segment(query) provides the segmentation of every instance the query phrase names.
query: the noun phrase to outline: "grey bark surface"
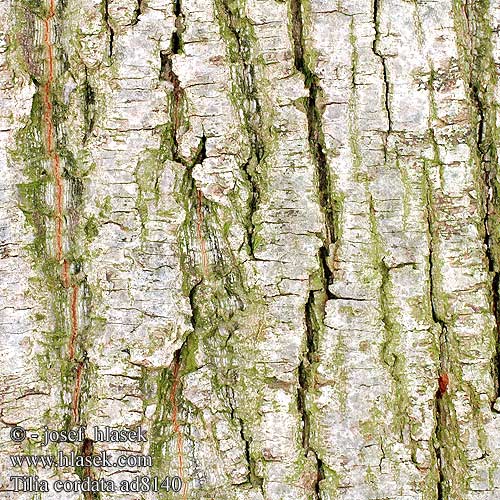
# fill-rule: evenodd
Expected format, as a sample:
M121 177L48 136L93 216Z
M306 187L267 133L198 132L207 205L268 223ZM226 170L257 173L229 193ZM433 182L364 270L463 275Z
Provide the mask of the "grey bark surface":
M351 500L494 500L500 497L499 305L500 231L497 152L500 48L500 1L473 0L0 0L0 426L1 432L0 497L7 499L64 499ZM50 481L108 477L117 482L139 475L180 476L185 484L180 493L13 493L9 477L21 473L9 460L9 455L55 453L60 450L88 455L102 451L152 455L153 468L26 468L22 471ZM89 436L84 443L59 443L45 448L32 439L16 444L8 435L15 424L34 432L87 426ZM94 426L141 427L149 434L147 443L93 443L90 431Z

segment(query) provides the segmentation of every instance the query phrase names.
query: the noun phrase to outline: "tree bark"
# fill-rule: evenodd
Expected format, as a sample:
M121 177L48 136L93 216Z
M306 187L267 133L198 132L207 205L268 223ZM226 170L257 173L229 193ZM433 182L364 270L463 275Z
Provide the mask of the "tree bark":
M1 95L0 286L2 498L289 500L494 500L500 496L499 338L500 208L497 147L500 49L500 1L479 0L0 0L0 67ZM152 456L152 467L14 467L8 455L56 453L61 450L87 456L103 452ZM180 476L181 492L56 493L54 481L109 478L116 484L140 476ZM98 442L92 429L106 427L146 430L147 442ZM86 426L86 440L45 446L30 434L75 429ZM9 478L22 472L50 481L50 492L14 492ZM29 437L17 443L9 435L14 426L26 428Z

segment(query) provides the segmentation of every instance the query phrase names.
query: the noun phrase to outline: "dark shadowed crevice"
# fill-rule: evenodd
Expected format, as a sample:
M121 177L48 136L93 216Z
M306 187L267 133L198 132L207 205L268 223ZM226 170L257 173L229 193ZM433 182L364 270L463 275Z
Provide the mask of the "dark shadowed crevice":
M380 50L379 47L381 34L379 30L380 22L380 9L382 0L374 0L373 5L373 20L375 31L375 37L372 44L373 53L380 59L382 66L382 72L384 84L384 105L388 123L386 132L384 131L383 139L384 157L384 163L387 164L388 154L388 137L392 130L392 123L390 107L390 86L386 58Z
M245 456L248 466L249 473L248 476L248 480L253 487L257 487L261 492L264 496L263 483L263 478L259 477L256 473L256 467L255 460L252 458L250 448L250 441L246 438L244 429L244 425L243 420L239 417L240 431L240 436L244 443L245 447Z
M498 80L497 69L493 55L493 32L488 2L467 0L462 3L456 3L454 11L455 22L458 34L457 43L461 56L459 60L471 107L472 120L475 126L473 141L480 179L483 185L482 200L484 243L485 253L491 278L491 289L490 294L491 310L495 320L496 330L496 350L492 364L492 375L495 382L495 393L491 407L500 396L500 317L499 294L500 270L500 211L499 185L497 180L498 170L498 157L497 146L498 128L496 122L496 102L494 90Z
M142 14L143 2L143 0L137 0L137 4L133 14L133 16L131 24L134 26L134 25L138 24L140 15Z
M171 49L173 54L180 54L183 50L183 41L182 36L184 29L184 15L182 11L182 0L175 0L174 4L175 26L175 30L172 34L171 43Z
M181 86L180 81L178 77L173 70L172 61L172 50L165 50L160 52L160 57L161 65L159 79L170 82L172 85L172 96L170 108L171 112L171 128L170 132L171 140L171 152L172 160L182 164L186 164L186 161L180 156L178 142L178 136L182 111L183 102L185 93Z
M324 473L323 463L314 449L311 444L311 418L309 404L307 400L307 396L310 392L315 390L316 380L316 366L319 359L318 348L319 334L321 333L324 323L324 318L325 304L327 297L324 290L310 290L305 307L304 321L306 328L306 343L305 350L298 368L298 378L299 384L297 396L297 407L302 423L302 445L305 457L313 457L316 465L316 475L312 484L315 499L320 499L320 482L325 478Z
M444 422L443 421L445 413L442 409L441 398L436 395L435 400L435 410L436 420L435 429L436 439L437 443L435 444L436 450L436 458L438 473L438 477L436 485L437 491L437 500L443 500L448 497L444 495L445 479L443 467L443 462L444 458L443 456L442 447L439 443L440 439L441 430L443 427Z
M304 75L304 84L308 92L305 103L308 132L308 142L315 169L319 205L324 217L324 227L323 243L318 253L322 290L310 290L305 307L306 348L298 369L299 383L297 405L302 421L302 443L305 455L314 457L316 466L316 477L312 487L316 499L320 498L320 482L324 477L323 463L315 450L311 447L310 438L311 420L306 396L315 387L315 366L317 362L317 355L318 338L324 326L326 300L333 297L328 287L332 282L332 268L331 263L333 246L336 241L336 216L331 194L333 189L326 151L322 119L323 110L320 101L323 93L319 78L311 69L308 64L304 35L303 14L301 0L290 0L289 5L294 61L295 69Z
M238 427L239 431L239 435L244 445L245 451L245 456L248 473L246 482L238 485L241 486L244 484L249 484L253 487L258 488L264 497L263 482L264 484L263 478L257 475L256 472L257 468L255 459L252 457L251 448L251 438L248 438L245 432L245 423L243 419L237 415L237 410L235 407L235 402L234 389L230 386L225 386L229 396L226 401L229 405L231 422L232 420Z
M248 208L245 227L248 252L251 258L255 260L255 236L256 228L254 219L262 196L260 185L260 180L262 168L266 155L266 144L264 125L263 112L258 93L256 69L252 60L251 25L248 19L242 15L237 4L227 0L217 0L216 5L220 16L221 30L235 43L228 45L231 62L238 68L236 75L236 83L239 89L240 96L238 104L243 116L243 124L250 143L250 152L245 162L239 166L249 189Z
M306 398L307 392L310 387L311 382L314 383L311 379L314 375L311 370L316 354L316 338L315 325L317 319L312 317L315 313L314 302L315 298L314 294L315 292L311 290L309 293L308 300L305 307L306 343L306 349L302 360L299 365L298 370L299 387L298 390L298 408L302 421L302 445L303 446L306 456L310 450L310 417L306 405Z
M428 280L429 284L428 291L433 323L438 327L438 360L440 376L445 373L447 374L448 367L447 350L447 327L444 321L440 317L436 300L435 273L437 272L434 266L435 259L434 238L437 230L433 220L433 205L431 188L428 171L424 166L424 188L425 192L427 233L428 243ZM438 477L436 485L438 500L444 500L444 493L446 480L443 467L444 461L442 435L445 429L444 425L446 418L446 409L443 405L442 394L438 390L434 399L435 424L434 433L434 441L435 454Z
M474 79L482 76L472 72L471 79L468 83L471 99L476 111L477 128L476 145L484 184L483 207L484 246L488 265L488 270L492 276L491 283L491 305L496 324L497 340L496 358L493 369L496 388L496 398L500 397L500 325L499 292L500 268L498 257L499 250L498 231L495 227L499 222L498 215L498 186L496 180L498 168L498 160L495 142L493 138L496 137L496 127L491 116L491 109L486 109L489 105L487 100L493 98L487 94L488 88L480 89L481 83ZM475 71L481 71L480 67Z
M392 129L392 123L390 107L390 86L386 61L386 57L382 53L379 48L381 34L379 30L380 22L380 9L382 0L374 0L373 7L373 21L375 29L375 37L372 45L372 49L375 55L380 58L383 72L384 88L384 104L388 122L388 127L387 134L391 133Z
M110 58L113 56L114 44L114 30L110 22L109 9L109 0L104 0L104 21L106 25L108 32L108 55Z
M82 457L93 457L95 453L94 445L94 441L86 437L83 441L78 454ZM77 467L76 471L81 480L83 481L87 478L94 481L96 477L94 472L89 465L85 465L81 467ZM87 491L83 493L84 500L98 500L102 497L99 492Z
M85 67L84 94L83 109L84 125L85 123L83 142L84 146L86 144L94 128L95 122L95 114L94 110L95 106L95 93L89 81L88 74L88 69L89 68Z
M305 101L308 126L308 137L309 145L316 171L319 203L325 219L325 235L323 246L320 250L319 257L327 283L326 290L328 294L328 285L331 284L332 275L330 262L332 245L336 240L336 216L331 196L332 190L332 182L327 158L322 121L322 110L320 106L320 98L323 93L318 76L310 69L306 60L306 53L302 12L302 6L300 0L290 0L290 14L295 68L304 75L304 82L309 94Z

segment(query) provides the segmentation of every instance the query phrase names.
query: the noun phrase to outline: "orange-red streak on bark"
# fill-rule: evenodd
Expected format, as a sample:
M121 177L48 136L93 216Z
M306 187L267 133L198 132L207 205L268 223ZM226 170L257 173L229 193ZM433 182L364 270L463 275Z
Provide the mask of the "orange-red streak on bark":
M183 491L182 496L183 500L187 500L187 484L184 480L183 467L183 446L182 433L177 418L178 410L176 400L176 396L179 379L179 375L180 363L178 359L174 359L173 370L173 381L170 396L170 400L172 407L172 426L177 438L177 449L179 468L179 476L183 483Z
M55 233L56 259L62 263L61 276L64 288L69 288L71 284L69 268L69 262L63 258L63 215L64 193L61 171L60 158L55 147L53 115L53 107L51 96L54 77L54 49L51 39L51 24L55 16L55 0L49 0L49 10L47 16L43 21L44 27L44 42L47 54L47 78L43 88L44 113L43 118L45 122L47 150L51 161L55 183L55 216L56 222ZM71 319L71 335L69 345L69 359L74 361L75 349L74 345L78 334L78 318L77 314L78 294L78 286L73 284L70 303ZM76 422L78 415L79 398L83 366L81 362L77 368L75 387L72 404L73 417Z
M54 146L54 129L52 112L53 108L51 100L51 94L52 84L54 77L54 61L53 46L51 40L51 23L55 15L55 0L50 0L48 14L44 21L44 41L47 53L47 63L48 67L47 76L47 80L43 87L43 98L45 106L44 119L46 130L46 138L48 153L52 163L53 172L55 180L55 187L56 249L56 256L58 261L61 261L63 252L62 236L63 228L63 183L61 175L60 158Z

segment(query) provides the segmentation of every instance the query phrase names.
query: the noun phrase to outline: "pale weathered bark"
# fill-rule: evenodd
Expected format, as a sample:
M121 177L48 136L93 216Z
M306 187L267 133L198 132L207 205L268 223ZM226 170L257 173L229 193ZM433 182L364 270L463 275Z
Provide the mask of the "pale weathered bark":
M258 500L354 499L486 500L500 497L500 409L498 373L500 230L497 155L500 46L500 0L266 0L1 0L0 255L1 407L2 449L0 498L19 499L166 498ZM49 480L108 477L117 482L141 474L181 476L186 486L180 493L12 493L8 476L21 473L9 462L8 454L69 452L96 453L102 450L152 454L153 468L41 468L23 471ZM8 437L14 424L30 430L106 426L148 429L148 443L66 443L44 448L31 438L18 445Z

